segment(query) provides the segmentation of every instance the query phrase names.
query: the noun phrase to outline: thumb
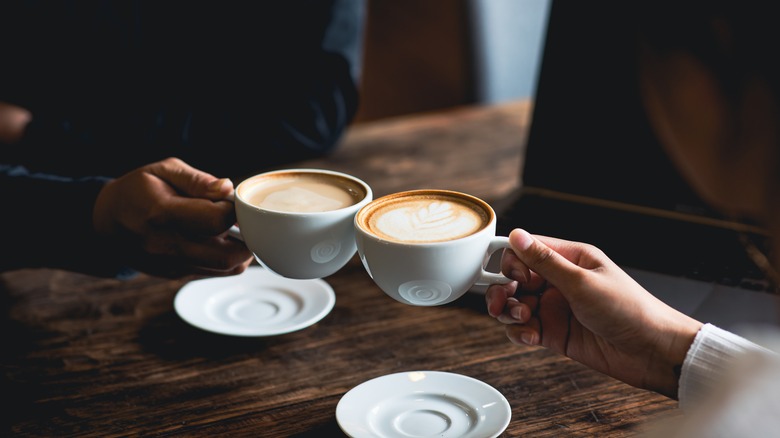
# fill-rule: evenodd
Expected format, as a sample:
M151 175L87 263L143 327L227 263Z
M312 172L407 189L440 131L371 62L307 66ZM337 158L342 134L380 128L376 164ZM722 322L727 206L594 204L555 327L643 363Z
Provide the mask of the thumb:
M509 242L516 256L526 267L535 272L549 282L558 286L568 284L570 279L580 271L580 267L562 255L556 250L555 245L560 240L554 239L545 239L545 242L533 236L523 229L518 228L513 230L509 235Z
M206 172L199 170L176 158L170 158L153 164L148 167L148 172L165 181L179 192L189 197L204 198L216 201L226 199L232 196L233 188L233 184L229 179L225 178L220 179Z

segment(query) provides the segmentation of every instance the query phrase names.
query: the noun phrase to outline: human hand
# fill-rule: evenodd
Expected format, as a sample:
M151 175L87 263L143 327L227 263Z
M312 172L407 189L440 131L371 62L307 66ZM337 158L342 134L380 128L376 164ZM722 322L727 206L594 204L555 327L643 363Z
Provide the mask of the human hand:
M31 121L32 117L31 113L25 109L21 107L0 101L0 144L12 144L20 140L24 132L26 125Z
M667 305L648 292L595 246L531 234L521 229L514 229L509 236L512 251L505 251L501 263L502 271L515 281L504 285L492 285L486 292L486 301L489 314L505 324L508 338L515 344L541 345L633 386L654 391L676 399L680 367L691 344L702 324Z
M233 184L227 179L220 179L191 167L177 158L169 158L134 170L106 184L99 194L93 210L93 223L97 233L109 239L121 256L128 257L133 268L155 275L173 278L191 274L214 276L227 276L243 272L252 260L252 254L243 243L227 236L227 231L235 222L234 204L226 199L232 196Z

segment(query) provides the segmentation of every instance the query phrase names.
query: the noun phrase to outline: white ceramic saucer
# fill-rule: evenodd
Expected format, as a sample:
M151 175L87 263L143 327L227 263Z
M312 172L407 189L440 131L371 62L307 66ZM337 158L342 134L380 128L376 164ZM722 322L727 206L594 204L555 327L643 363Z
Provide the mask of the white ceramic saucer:
M499 436L507 427L511 418L511 409L505 397L493 387L474 378L452 373L432 371L412 371L392 374L371 379L353 388L342 397L336 408L336 417L340 428L350 437L407 438L437 437L442 438L491 438Z
M251 336L258 337L279 335L299 330L318 322L331 311L335 303L335 292L324 280L297 280L285 278L258 266L251 266L243 273L235 276L209 278L191 281L183 286L178 292L174 300L174 308L181 318L194 326L211 332L236 336Z

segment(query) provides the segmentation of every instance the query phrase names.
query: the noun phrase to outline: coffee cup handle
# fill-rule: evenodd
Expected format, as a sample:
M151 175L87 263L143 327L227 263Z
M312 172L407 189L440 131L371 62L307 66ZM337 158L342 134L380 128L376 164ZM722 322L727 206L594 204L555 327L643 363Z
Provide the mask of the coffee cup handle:
M234 238L243 242L244 240L242 235L241 234L239 227L235 225L232 225L227 232L229 237L230 237Z
M234 225L229 228L228 232L228 236L234 238L243 242L244 240L239 228L237 225ZM226 196L225 200L235 203L235 189L233 193L232 191L228 196Z
M508 237L502 236L496 236L491 241L487 249L485 261L483 264L481 276L476 284L480 285L504 284L513 281L500 272L496 273L492 272L486 270L486 265L493 253L501 249L511 248Z

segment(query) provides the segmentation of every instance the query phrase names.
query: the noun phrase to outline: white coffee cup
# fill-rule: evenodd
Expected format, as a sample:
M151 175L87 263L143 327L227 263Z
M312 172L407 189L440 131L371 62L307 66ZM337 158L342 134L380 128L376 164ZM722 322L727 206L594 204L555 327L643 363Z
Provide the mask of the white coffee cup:
M511 282L505 275L487 271L485 267L492 254L497 250L510 247L507 237L496 236L496 216L491 206L483 200L467 194L448 190L413 190L388 195L372 201L360 209L355 217L356 240L359 256L369 275L386 294L400 302L418 306L432 306L445 304L456 300L474 286Z
M357 211L372 200L372 190L365 182L351 175L329 170L300 168L271 171L247 178L236 187L234 193L238 226L230 229L230 235L243 240L260 264L270 270L284 277L296 279L313 279L326 277L336 272L346 264L356 252L354 218Z

